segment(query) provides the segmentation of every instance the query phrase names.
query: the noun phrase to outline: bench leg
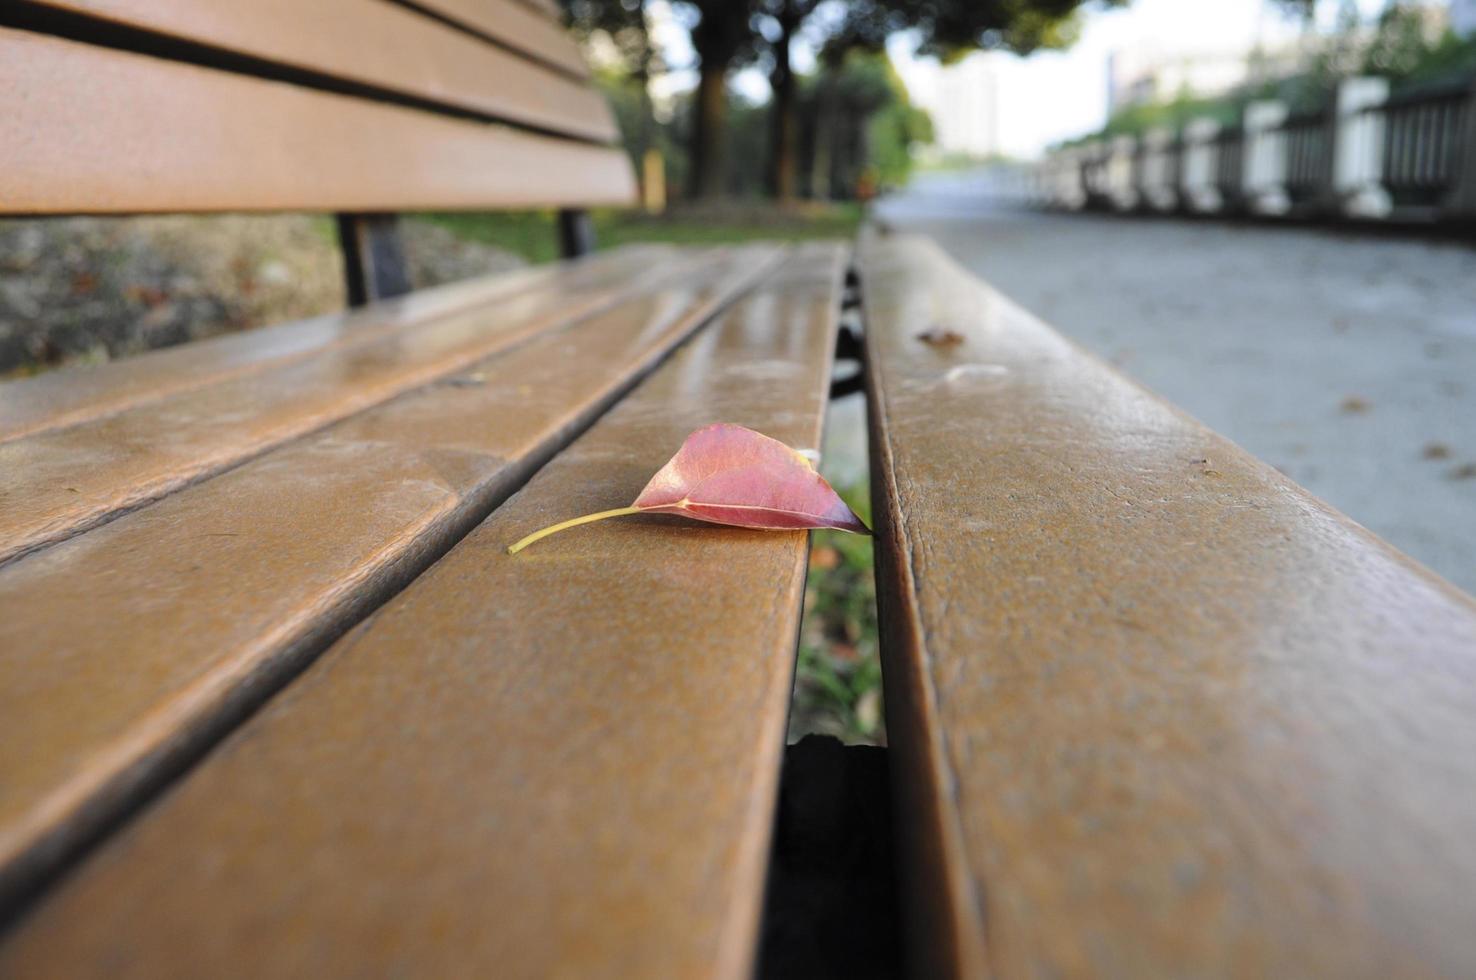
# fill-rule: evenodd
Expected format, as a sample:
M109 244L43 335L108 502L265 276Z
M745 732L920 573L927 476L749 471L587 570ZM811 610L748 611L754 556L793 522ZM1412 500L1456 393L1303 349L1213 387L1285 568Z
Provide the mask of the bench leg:
M587 210L577 209L561 209L558 214L558 226L561 255L565 258L575 258L591 253L596 247L595 234L590 214Z
M347 300L350 306L361 306L367 303L408 293L412 289L397 215L378 213L342 213L337 216L339 236L344 258Z

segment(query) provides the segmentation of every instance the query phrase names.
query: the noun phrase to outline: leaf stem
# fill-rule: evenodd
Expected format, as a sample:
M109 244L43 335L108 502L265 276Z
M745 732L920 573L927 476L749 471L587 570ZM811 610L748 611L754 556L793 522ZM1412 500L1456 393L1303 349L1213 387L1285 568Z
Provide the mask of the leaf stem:
M643 508L632 506L599 512L568 520L546 527L523 538L508 548L507 553L512 556L540 539L569 528L602 520L608 518L633 514L642 512Z

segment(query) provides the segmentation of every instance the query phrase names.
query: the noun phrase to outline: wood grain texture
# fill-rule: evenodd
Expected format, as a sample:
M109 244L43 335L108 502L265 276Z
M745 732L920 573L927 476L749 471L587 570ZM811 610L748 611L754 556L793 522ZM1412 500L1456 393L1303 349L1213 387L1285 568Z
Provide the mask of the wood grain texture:
M495 303L454 312L418 326L364 337L362 343L324 347L310 357L277 365L273 371L237 375L202 388L186 389L69 427L40 432L0 446L0 563L51 544L225 469L285 441L303 435L522 342L539 333L606 308L658 281L680 275L697 260L692 252L668 265L650 266L642 252L571 270L568 274Z
M135 405L276 366L333 347L341 347L408 330L452 312L503 298L565 274L572 264L562 263L530 267L425 289L363 309L233 333L153 351L101 365L70 367L0 384L0 443L36 432L69 426ZM631 261L635 253L622 250L590 258L590 264ZM641 261L671 261L670 250L645 252Z
M1231 444L1122 379L976 280L923 239L869 239L860 249L873 415L874 486L888 722L911 903L911 950L919 976L1476 976L1471 883L1476 880L1476 604ZM931 346L917 335L935 325L960 334L958 345Z
M751 967L804 582L806 534L750 531L653 516L590 525L509 558L504 548L534 526L630 500L691 430L718 419L744 423L802 448L818 447L830 369L843 252L838 246L810 246L663 366L403 593L343 640L145 814L60 885L0 946L0 973L7 976L402 975L747 977Z
M589 75L588 68L561 23L561 12L555 0L410 0L412 5L434 13L511 47L547 61L577 75Z
M715 253L675 282L642 293L601 314L477 364L442 383L414 391L41 554L0 569L0 900L22 892L128 803L211 737L239 704L259 698L331 638L442 553L565 441L778 257L774 248L755 247Z
M555 0L410 0L410 6L419 7L521 52L558 66L571 74L587 77L589 69L561 20L561 13Z
M44 6L172 37L442 104L446 106L600 142L615 142L619 135L606 101L590 82L572 78L402 6L379 0L254 0L250 3L190 0L39 0ZM502 39L516 48L520 41L568 72L583 68L577 46L557 26L510 3L478 1L502 31Z
M167 212L322 210L360 212L447 208L536 207L634 203L634 177L624 151L479 123L7 29L0 31L0 173L4 174L0 213Z

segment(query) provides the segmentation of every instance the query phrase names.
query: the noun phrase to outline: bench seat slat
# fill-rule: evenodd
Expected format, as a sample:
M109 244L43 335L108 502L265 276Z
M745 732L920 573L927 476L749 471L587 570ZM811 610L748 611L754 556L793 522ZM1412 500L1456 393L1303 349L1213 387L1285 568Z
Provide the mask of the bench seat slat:
M0 950L0 973L129 976L407 973L417 975L747 977L751 966L804 585L806 534L715 527L669 518L631 518L572 530L510 558L504 547L540 524L628 502L692 429L720 419L749 425L803 449L817 447L828 390L843 249L808 245L649 378L397 598L328 651L308 672L42 901Z
M414 327L405 324L383 336L368 335L345 347L325 347L310 357L147 402L79 424L0 444L0 563L63 538L237 463L276 444L331 423L548 330L611 306L623 297L712 259L692 252L668 266L647 267L644 252L572 269L568 274L494 304L455 312Z
M250 3L189 0L41 0L45 6L194 42L515 122L598 142L613 142L619 134L603 96L591 84L547 68L410 9L392 3L357 0L254 0ZM576 44L558 25L518 7L509 0L477 0L502 27L501 37L515 48L522 47L566 70L585 74Z
M899 801L918 975L1269 976L1476 976L1470 897L1476 866L1476 604L1242 451L1134 386L959 269L931 242L897 236L867 240L860 249L872 410L879 583L891 770L904 776ZM958 343L928 343L918 335L933 328L958 334Z
M219 336L141 354L103 365L67 368L0 384L0 443L33 433L72 425L138 404L303 358L323 350L362 342L542 285L569 272L572 262L528 267L421 290L365 308ZM583 263L631 262L638 254L629 247L583 259ZM672 261L671 250L642 245L644 262Z
M19 891L179 759L209 739L241 704L249 702L456 540L563 442L777 257L772 248L754 247L731 251L675 283L647 291L602 314L470 368L451 382L418 390L0 571L0 894Z
M292 210L367 211L630 204L634 199L634 175L623 150L485 124L9 29L0 29L0 161L6 187L0 210L10 213L182 212Z

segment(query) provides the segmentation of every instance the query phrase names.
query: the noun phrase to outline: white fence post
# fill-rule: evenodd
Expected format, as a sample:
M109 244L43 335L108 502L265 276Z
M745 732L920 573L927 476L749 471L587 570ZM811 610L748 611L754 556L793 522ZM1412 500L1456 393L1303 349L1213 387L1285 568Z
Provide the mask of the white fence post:
M1144 148L1143 157L1142 192L1147 204L1156 211L1171 211L1178 206L1178 165L1176 141L1176 133L1168 127L1158 127L1148 131L1143 138Z
M1139 196L1134 177L1134 167L1137 144L1136 136L1122 135L1113 138L1108 145L1106 164L1106 179L1107 195L1114 209L1120 211L1130 211L1138 206Z
M1249 208L1253 213L1265 215L1283 215L1290 211L1291 203L1287 188L1287 149L1286 134L1281 128L1289 114L1288 106L1280 101L1266 100L1249 103L1244 112L1244 144L1243 191Z
M1054 205L1072 210L1079 210L1085 205L1086 197L1082 172L1082 156L1078 148L1068 148L1057 151L1052 160L1051 189L1050 193L1051 201Z
M1182 161L1181 187L1190 210L1201 213L1212 213L1222 209L1224 202L1217 184L1217 161L1215 140L1222 126L1213 119L1200 118L1190 121L1184 130Z
M1385 120L1383 113L1375 110L1388 99L1389 80L1375 77L1358 77L1343 80L1337 89L1333 174L1334 192L1344 212L1350 216L1378 218L1387 216L1392 211L1392 199L1382 184Z

